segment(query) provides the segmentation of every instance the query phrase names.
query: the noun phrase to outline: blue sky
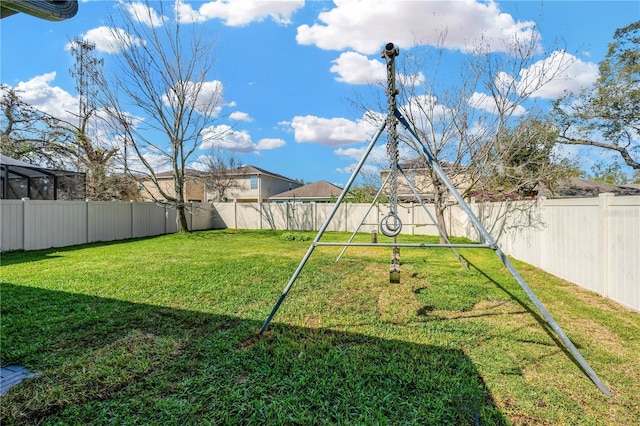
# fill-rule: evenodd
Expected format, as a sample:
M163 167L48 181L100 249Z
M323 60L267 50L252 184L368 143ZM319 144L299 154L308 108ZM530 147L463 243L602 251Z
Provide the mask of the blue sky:
M373 1L200 1L178 0L184 25L205 25L217 38L217 61L210 79L223 87L223 103L216 125L229 127L233 130L223 145L242 162L307 182L325 180L343 186L375 130L362 121L362 111L355 110L348 101L359 96L366 101L377 90L372 83L384 75L380 52L386 41L392 41L402 49L398 62L409 57L412 48L429 48L446 31L445 43L452 61L464 58L464 47L480 37L536 34L541 39L539 61L550 60L556 47L563 47L575 62L556 83L548 85L537 98L547 100L561 94L561 90L589 85L597 78L597 63L603 59L615 30L640 19L640 2L636 1L391 1L385 0ZM78 35L93 41L107 63L113 54L105 51L107 45L100 27L106 25L106 17L124 5L114 1L80 1L78 15L66 21L50 22L22 14L13 15L0 21L1 48L0 81L21 90L26 101L54 115L62 116L76 110L75 84L68 72L74 62L66 44ZM610 153L590 151L582 163L586 167L601 158L611 158ZM194 161L209 150L203 149L195 153ZM377 104L371 99L371 109Z

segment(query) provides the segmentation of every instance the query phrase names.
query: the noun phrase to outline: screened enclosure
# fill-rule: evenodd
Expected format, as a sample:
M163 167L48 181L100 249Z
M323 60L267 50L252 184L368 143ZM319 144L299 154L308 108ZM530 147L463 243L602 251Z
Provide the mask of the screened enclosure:
M85 174L81 173L61 170L49 169L11 158L0 154L0 185L1 199L17 199L28 198L34 200L82 200L86 199L85 182Z

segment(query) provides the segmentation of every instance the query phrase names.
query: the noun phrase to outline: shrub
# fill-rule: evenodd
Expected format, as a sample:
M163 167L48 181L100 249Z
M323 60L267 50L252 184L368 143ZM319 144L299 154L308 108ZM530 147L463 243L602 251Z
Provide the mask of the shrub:
M311 236L300 233L290 232L284 232L280 237L281 240L292 241L307 241L311 240Z

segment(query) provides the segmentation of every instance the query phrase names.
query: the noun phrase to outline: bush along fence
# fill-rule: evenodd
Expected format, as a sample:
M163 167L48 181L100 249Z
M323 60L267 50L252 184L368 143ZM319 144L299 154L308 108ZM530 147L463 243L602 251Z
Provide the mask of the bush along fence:
M502 203L471 203L472 208L505 253L640 312L640 197L615 197L611 194L601 194L600 198L565 199ZM0 204L0 250L31 250L166 234L177 232L175 209L153 203L58 201L2 200ZM189 207L188 223L191 230L230 228L301 231L318 231L333 207L330 203L228 203L206 204L192 203ZM381 219L388 213L388 206L342 203L327 230L352 232L357 229L362 233L377 230ZM398 214L403 224L402 233L416 235L439 235L429 216L418 203L398 206ZM460 208L452 207L446 213L446 228L451 235L465 237L476 241L480 238Z

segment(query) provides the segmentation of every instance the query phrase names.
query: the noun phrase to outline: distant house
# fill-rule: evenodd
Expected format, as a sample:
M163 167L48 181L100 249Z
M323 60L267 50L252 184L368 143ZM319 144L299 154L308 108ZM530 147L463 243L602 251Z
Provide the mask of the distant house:
M226 178L219 180L229 187L222 200L210 186L209 178L206 172L190 169L186 171L184 194L185 200L189 202L218 202L222 201L249 202L267 202L270 196L303 186L300 182L272 172L253 166L248 165L223 172ZM168 194L176 194L173 188L174 182L172 172L157 173L158 184ZM147 189L146 199L162 199L160 193L153 183L146 181L141 184ZM233 181L232 185L229 180Z
M336 200L342 192L343 189L337 186L323 180L320 180L270 197L268 201L275 202L332 202Z
M205 174L199 170L187 169L185 172L184 199L188 202L206 202L206 185ZM173 172L168 171L155 174L158 184L157 186L149 180L142 180L141 184L145 189L142 193L144 199L149 201L165 199L157 187L158 186L166 193L174 197L175 195Z
M404 172L408 179L424 201L428 202L433 200L433 185L430 178L430 174L431 168L423 158L416 158L407 160L398 164ZM471 183L469 178L465 171L463 166L457 166L447 162L443 162L440 166L459 193L463 193L469 189ZM398 171L398 200L408 202L417 201L406 179ZM381 178L384 183L390 172L389 168L380 172ZM388 195L389 187L388 183L385 187L384 192Z
M233 190L227 196L227 201L246 202L267 202L271 196L300 187L304 184L298 181L254 166L248 165L229 171L228 174L236 179L239 189Z

